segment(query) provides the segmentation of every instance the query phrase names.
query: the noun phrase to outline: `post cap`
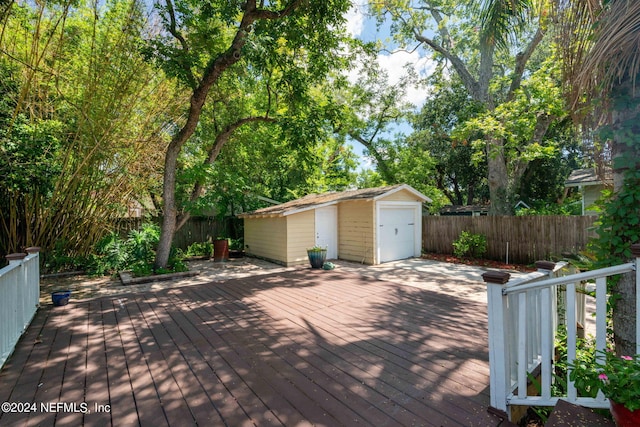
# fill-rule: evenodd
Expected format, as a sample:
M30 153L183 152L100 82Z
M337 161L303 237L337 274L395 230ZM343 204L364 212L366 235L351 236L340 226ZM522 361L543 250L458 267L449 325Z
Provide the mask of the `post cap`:
M42 248L35 246L31 246L33 247L28 247L24 250L29 254L39 253L41 249Z
M508 282L510 278L510 274L506 272L496 271L490 271L483 274L482 273L482 277L485 283L504 284Z
M544 261L540 260L542 261L536 261L535 263L535 267L539 270L553 271L555 267L556 263L551 261Z
M631 245L631 251L634 257L636 258L640 258L640 243L636 243Z
M18 261L23 259L28 255L25 253L11 253L13 254L9 254L5 257L9 262L14 261Z

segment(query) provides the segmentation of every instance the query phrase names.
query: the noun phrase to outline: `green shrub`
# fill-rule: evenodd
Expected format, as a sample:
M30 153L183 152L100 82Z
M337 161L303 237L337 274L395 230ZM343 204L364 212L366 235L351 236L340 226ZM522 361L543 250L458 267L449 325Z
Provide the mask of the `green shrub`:
M188 247L185 254L183 254L187 257L204 256L212 256L213 252L213 244L210 242L195 242Z
M478 258L482 256L486 253L487 247L486 236L479 234L473 234L466 231L462 231L457 240L453 242L454 251L454 255L458 257L467 257Z
M153 263L155 256L155 249L159 243L160 233L160 228L158 225L150 223L144 223L139 230L131 230L125 244L129 261L133 264L149 264Z
M244 240L243 238L239 238L237 239L230 239L229 249L234 250L244 250Z
M98 276L110 274L114 274L121 270L125 269L128 259L125 242L115 232L111 232L100 240L96 245L94 254L91 255L88 270L88 274Z
M89 275L112 275L124 270L130 270L134 276L147 276L153 274L153 264L155 257L155 251L159 241L160 229L158 225L150 223L144 223L139 230L130 231L126 239L122 239L117 233L112 232L99 241L91 258L88 270ZM182 259L182 252L172 249L169 261L169 271L186 271L187 268Z

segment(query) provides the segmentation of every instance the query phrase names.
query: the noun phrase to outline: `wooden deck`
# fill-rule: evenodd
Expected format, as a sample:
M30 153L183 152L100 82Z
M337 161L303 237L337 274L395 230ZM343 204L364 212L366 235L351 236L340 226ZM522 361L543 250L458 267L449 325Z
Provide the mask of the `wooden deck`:
M35 403L31 413L0 413L0 425L184 426L191 425L214 426L358 426L498 426L502 421L489 413L486 305L440 293L386 282L343 271L303 270L172 289L165 291L104 298L57 307L43 306L0 375L0 402Z

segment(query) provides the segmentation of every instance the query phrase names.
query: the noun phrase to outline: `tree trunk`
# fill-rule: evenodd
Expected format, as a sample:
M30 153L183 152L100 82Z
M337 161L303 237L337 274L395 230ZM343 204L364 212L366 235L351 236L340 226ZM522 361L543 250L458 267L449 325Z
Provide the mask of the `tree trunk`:
M214 163L223 148L230 139L233 132L245 124L253 122L274 122L274 119L265 116L263 117L249 117L243 118L227 126L222 132L217 135L213 145L209 150L207 158L204 162L204 165L210 165ZM194 184L190 198L190 202L194 202L203 195L205 187L203 182L199 181ZM178 219L174 229L174 233L184 226L184 225L190 218L191 214L188 212L184 212Z
M625 173L631 168L636 169L640 166L638 162L640 147L640 128L636 125L640 119L640 95L634 87L631 77L628 77L612 91L612 105L619 107L611 112L613 135L612 152L614 183L614 197L618 197L623 187ZM635 272L622 275L614 290L617 297L613 309L613 319L614 339L617 353L623 355L636 354L636 332L635 328L636 304L636 293ZM626 236L618 236L624 240L630 239ZM629 161L635 159L635 164ZM640 243L632 241L630 243Z
M177 212L175 196L177 160L183 145L195 132L205 101L210 89L218 80L225 70L239 61L249 33L254 22L261 19L270 20L282 19L290 14L300 6L303 0L292 0L280 11L259 10L256 0L249 0L243 4L244 14L229 48L218 56L209 60L199 85L193 89L187 121L181 130L174 136L166 152L163 186L163 219L159 243L154 264L154 269L167 267L172 243L177 223ZM172 26L171 32L181 43L186 43ZM192 69L187 66L186 70L187 74L193 77ZM172 15L172 19L176 18Z
M492 215L512 215L509 197L509 182L506 164L504 154L504 150L503 141L492 139L487 142L488 181L491 202L489 214Z
M636 353L635 314L635 310L636 293L635 286L635 272L629 272L621 276L613 291L616 297L613 309L613 322L614 338L616 353L620 355L631 355Z
M182 146L195 131L201 112L204 101L198 102L196 96L193 96L187 122L170 143L165 156L165 166L163 182L163 218L160 236L153 269L166 268L168 263L173 239L176 230L177 216L177 212L175 196L177 162Z

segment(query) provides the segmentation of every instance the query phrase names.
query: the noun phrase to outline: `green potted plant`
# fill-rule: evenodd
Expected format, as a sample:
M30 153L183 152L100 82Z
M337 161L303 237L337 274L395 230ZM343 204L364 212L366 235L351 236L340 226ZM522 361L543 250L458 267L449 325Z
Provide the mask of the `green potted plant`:
M327 250L326 246L325 248L316 245L316 246L307 249L308 258L312 268L322 268L326 260Z
M244 247L243 240L244 239L241 238L237 239L232 239L230 240L229 249L229 258L242 258L244 255Z
M570 378L574 383L577 389L594 398L600 390L609 399L611 413L618 426L640 426L640 355L628 356L618 356L611 350L597 352L592 360L577 360L570 364L571 370Z

